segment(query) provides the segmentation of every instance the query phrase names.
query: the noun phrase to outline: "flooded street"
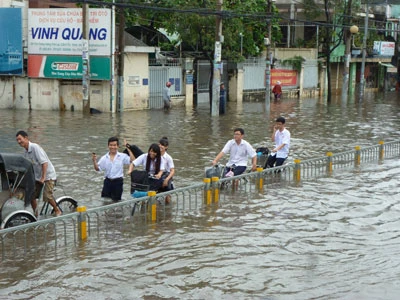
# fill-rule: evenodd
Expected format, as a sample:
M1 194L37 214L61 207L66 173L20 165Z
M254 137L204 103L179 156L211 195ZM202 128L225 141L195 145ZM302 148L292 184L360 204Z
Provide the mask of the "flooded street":
M104 239L91 238L76 247L26 260L7 261L0 264L0 299L296 299L397 299L400 289L400 160L396 158L377 163L364 163L358 168L346 168L334 171L332 175L305 181L298 185L277 185L253 197L239 192L228 202L222 203L217 207L176 218ZM400 98L395 92L382 95L367 95L363 103L334 101L328 104L318 99L285 99L273 103L267 111L264 102L229 103L226 115L210 118L207 104L192 110L175 108L169 112L157 111L142 111L84 116L79 112L18 111L0 110L0 152L23 152L15 140L17 130L27 130L32 141L39 143L46 151L55 166L60 184L65 192L89 208L105 204L100 197L102 175L94 171L91 159L92 151L102 156L107 150L107 139L114 134L146 151L150 144L165 136L169 138L170 146L168 151L174 159L176 169L175 186L182 187L201 182L204 176L204 170L233 135L233 127L244 127L245 139L255 147L263 145L273 148L270 138L276 116L284 116L292 137L289 161L322 157L329 151L336 153L379 144L380 139L386 142L400 140ZM126 178L123 199L129 199L129 184Z

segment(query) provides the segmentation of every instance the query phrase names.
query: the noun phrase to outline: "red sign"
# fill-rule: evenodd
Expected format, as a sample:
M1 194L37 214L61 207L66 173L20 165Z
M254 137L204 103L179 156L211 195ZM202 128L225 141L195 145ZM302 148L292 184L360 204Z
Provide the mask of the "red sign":
M271 69L271 86L273 86L278 82L276 81L280 81L281 85L284 86L297 86L297 72L296 70L276 69Z

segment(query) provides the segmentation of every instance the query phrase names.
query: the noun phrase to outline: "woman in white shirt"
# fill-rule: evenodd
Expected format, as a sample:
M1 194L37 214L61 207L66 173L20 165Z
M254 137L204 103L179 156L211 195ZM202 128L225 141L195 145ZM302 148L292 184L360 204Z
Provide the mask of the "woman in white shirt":
M128 174L131 174L135 167L142 166L149 174L156 179L161 179L163 173L165 168L163 162L161 158L161 153L159 145L155 144L151 144L149 148L148 152L141 155L132 162L129 167Z

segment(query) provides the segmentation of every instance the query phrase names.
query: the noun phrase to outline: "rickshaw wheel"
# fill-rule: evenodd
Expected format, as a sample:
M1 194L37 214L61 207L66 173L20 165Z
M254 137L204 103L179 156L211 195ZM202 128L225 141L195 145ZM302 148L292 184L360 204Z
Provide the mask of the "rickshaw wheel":
M59 198L56 201L57 205L64 214L69 213L76 212L77 205L78 207L77 201L70 197L66 196ZM51 213L53 214L54 212L54 208Z
M9 217L5 223L3 228L8 228L26 224L37 221L36 220L36 219L32 214L24 212L18 212Z

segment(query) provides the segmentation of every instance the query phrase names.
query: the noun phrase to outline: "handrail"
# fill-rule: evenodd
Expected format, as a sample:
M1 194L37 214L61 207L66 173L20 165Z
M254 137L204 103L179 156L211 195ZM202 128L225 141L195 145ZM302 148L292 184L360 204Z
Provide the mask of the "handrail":
M201 209L210 205L216 205L220 201L228 201L231 194L223 190L226 185L232 186L232 190L235 191L235 183L239 181L247 193L257 192L279 180L289 184L316 177L329 175L333 170L345 167L358 167L361 162L380 161L385 158L400 157L400 140L386 143L382 141L377 145L369 146L362 148L358 146L353 150L337 153L328 152L326 156L303 160L298 160L275 168L259 169L255 172L244 173L238 176L214 179L154 195L136 199L134 198L98 207L85 209L55 218L49 218L15 227L0 230L1 261L15 257L21 252L25 255L38 247L45 247L45 250L55 249L59 247L74 246L82 239L100 237L125 228L147 225L150 222L162 222L171 216L177 218ZM173 204L167 206L164 201L168 197L172 198ZM81 235L84 229L85 234Z

